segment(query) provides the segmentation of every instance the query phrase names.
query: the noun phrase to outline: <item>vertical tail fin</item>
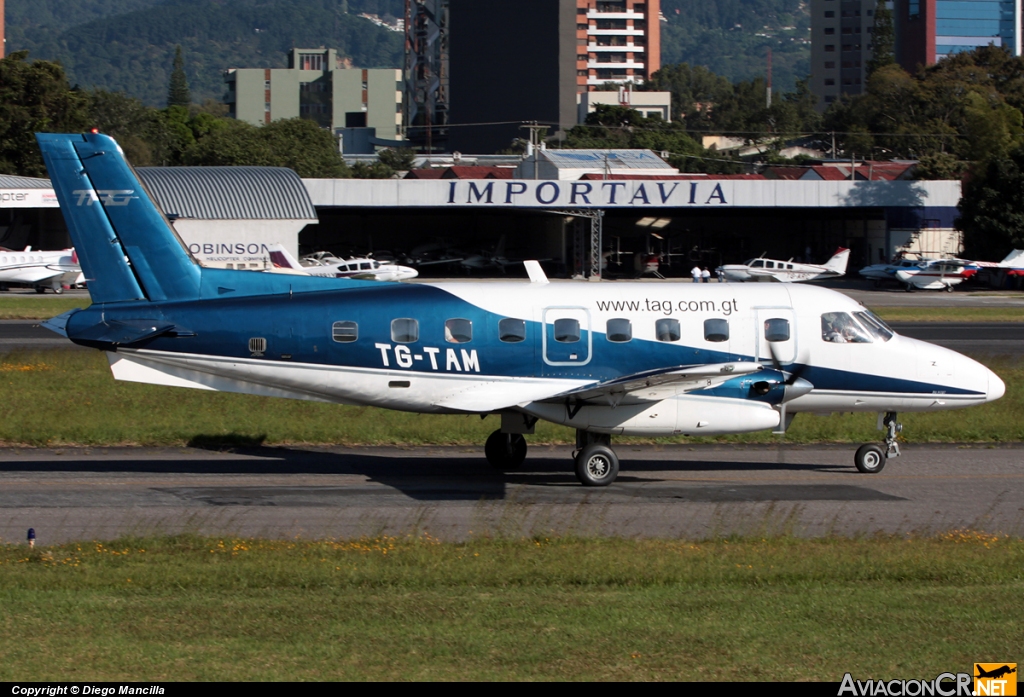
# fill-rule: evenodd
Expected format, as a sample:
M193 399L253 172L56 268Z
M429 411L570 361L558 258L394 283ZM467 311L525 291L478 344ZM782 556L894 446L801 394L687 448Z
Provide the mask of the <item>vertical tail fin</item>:
M309 272L304 269L301 265L288 251L283 245L276 243L267 246L272 266L268 271L278 273L289 273L299 275L309 275Z
M199 297L201 271L126 161L120 148L113 139L102 135L36 134L47 168L84 271L93 301L99 303L146 299L155 301L195 299Z
M835 254L824 265L826 269L839 275L844 275L846 271L850 254L850 250L845 248L839 248Z

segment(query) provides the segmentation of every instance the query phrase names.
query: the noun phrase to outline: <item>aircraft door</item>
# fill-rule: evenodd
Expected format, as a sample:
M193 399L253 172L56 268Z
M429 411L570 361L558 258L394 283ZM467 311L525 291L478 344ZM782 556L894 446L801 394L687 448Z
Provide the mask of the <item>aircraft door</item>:
M590 312L584 308L572 307L553 307L544 309L544 333L542 339L542 352L545 364L551 366L582 366L590 362L592 346L592 335L590 329Z
M772 350L780 363L786 364L795 362L797 357L797 335L795 319L795 314L791 308L756 308L755 315L757 322L755 329L755 335L756 357L758 361L771 363L772 357Z

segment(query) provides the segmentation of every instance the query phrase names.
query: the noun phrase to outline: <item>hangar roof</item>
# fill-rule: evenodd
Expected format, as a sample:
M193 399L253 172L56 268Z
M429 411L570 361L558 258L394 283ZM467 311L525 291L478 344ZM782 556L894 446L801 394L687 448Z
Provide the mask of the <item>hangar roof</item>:
M267 219L317 220L316 213L305 186L296 173L290 169L274 167L149 167L136 170L140 177L166 214L180 218L211 220Z
M0 189L52 189L51 181L47 179L0 174Z

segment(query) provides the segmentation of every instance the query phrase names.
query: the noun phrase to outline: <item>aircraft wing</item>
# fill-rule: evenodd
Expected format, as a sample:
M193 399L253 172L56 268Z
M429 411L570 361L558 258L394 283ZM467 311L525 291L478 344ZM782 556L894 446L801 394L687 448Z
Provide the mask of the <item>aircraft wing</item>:
M751 268L747 270L752 280L764 282L781 282L774 272L762 269L755 268Z
M578 401L604 401L616 406L626 398L630 401L659 401L677 393L717 386L739 375L755 373L763 370L763 365L755 362L736 362L729 363L680 366L638 373L595 384L589 385L555 395L552 399L574 398Z
M44 266L20 268L8 277L8 282L29 284L34 283L38 283L63 275L65 271L54 270Z

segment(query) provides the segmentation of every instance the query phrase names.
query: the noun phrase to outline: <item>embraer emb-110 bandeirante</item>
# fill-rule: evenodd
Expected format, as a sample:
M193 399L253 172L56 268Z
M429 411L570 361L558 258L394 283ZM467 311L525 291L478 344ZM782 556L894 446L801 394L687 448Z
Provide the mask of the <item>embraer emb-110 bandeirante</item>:
M93 305L57 317L49 323L76 343L105 351L116 379L173 386L371 406L425 413L500 415L501 424L484 445L487 459L502 470L521 466L526 454L525 436L540 418L576 429L575 473L584 485L605 486L616 479L620 463L610 444L611 435L699 436L786 428L797 412L879 412L887 430L883 446L868 444L858 449L854 464L863 472L880 472L887 458L898 454L896 412L950 409L985 403L1004 395L1004 383L986 367L952 351L898 335L856 301L828 289L788 285L549 283L536 262L526 262L531 282L410 284L257 273L201 267L190 255L125 160L116 142L105 135L38 135L38 140L86 277Z

